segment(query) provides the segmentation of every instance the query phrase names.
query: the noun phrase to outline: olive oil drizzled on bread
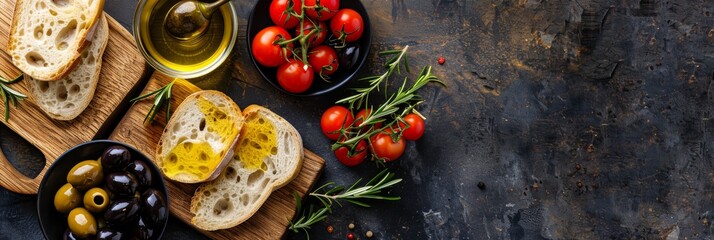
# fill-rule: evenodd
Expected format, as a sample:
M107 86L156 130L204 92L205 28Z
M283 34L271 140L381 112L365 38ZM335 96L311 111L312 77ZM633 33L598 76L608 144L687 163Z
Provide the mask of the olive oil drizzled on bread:
M222 147L231 144L232 139L228 137L219 140L216 136L208 137L208 141L200 141L196 140L198 134L195 132L196 137L186 140L175 146L170 152L164 162L164 172L169 178L174 177L178 174L188 174L193 175L199 179L205 179L219 165L221 158L224 153L220 153ZM228 113L224 112L225 107L219 107L203 97L199 97L197 103L199 110L205 117L200 122L199 127L202 132L205 128L219 136L236 136L238 130L235 126L234 119L228 117Z

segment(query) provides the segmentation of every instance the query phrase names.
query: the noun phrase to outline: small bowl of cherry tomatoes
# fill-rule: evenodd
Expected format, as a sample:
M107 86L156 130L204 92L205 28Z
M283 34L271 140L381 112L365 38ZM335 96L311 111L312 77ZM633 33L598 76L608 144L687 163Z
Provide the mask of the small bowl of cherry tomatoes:
M337 89L352 79L365 62L371 45L370 21L366 10L360 1L320 0L259 0L250 15L247 30L247 44L251 59L258 71L267 82L286 93L298 96L312 96L322 94Z

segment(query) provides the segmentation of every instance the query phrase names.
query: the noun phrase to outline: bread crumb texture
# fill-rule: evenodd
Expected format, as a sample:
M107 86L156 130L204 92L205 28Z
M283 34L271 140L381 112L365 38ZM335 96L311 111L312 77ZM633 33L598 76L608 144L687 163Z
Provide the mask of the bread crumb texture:
M61 77L65 76L78 59L79 55L89 37L90 30L102 13L103 1L91 0L81 1L59 0L40 0L36 1L18 1L13 19L8 46L8 52L12 57L13 63L21 70L34 78L44 80L57 80Z
M56 81L44 81L33 79L27 75L27 83L30 89L31 96L36 100L41 109L47 113L51 117L62 120L69 120L74 118L80 114L89 104L94 94L99 78L99 72L101 68L102 57L109 35L106 20L103 15L97 24L96 32L93 36L90 46L83 50L79 65L74 68L67 76Z
M235 154L227 167L217 179L200 186L192 200L191 212L195 214L192 223L202 229L209 230L223 229L235 226L249 218L260 206L270 194L278 182L288 182L301 160L295 156L302 157L301 149L302 145L296 132L289 124L282 125L284 121L278 116L271 112L258 111L244 116L245 120L239 141L235 149Z
M203 114L197 126L191 126L190 123L179 120L172 130L171 137L181 136L174 147L166 156L163 162L162 171L170 178L180 174L186 174L197 179L205 179L212 173L221 161L223 156L226 152L222 149L231 144L232 138L227 136L235 136L238 130L235 126L235 120L233 116L226 113L229 106L222 104L216 105L201 96L197 102L200 113L193 112L188 114L191 119L193 114ZM185 135L186 130L191 132Z

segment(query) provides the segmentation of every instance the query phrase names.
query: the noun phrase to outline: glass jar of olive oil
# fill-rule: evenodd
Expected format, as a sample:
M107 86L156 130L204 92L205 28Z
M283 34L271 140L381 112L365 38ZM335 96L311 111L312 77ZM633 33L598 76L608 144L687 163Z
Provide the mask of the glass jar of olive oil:
M181 0L140 0L135 11L133 26L133 34L138 47L151 66L157 70L172 77L187 78L197 78L213 71L229 58L231 51L235 44L237 33L237 20L233 4L229 3L224 5L212 15L208 29L203 35L189 40L180 40L171 36L164 24L164 20L170 8Z

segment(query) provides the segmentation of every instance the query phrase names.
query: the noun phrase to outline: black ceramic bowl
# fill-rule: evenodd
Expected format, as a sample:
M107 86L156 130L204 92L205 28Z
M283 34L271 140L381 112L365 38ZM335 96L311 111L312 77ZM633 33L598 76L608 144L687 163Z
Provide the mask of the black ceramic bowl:
M68 228L67 219L67 215L57 211L54 206L54 197L59 188L67 182L66 177L71 168L81 161L98 159L107 148L111 146L122 146L127 148L131 154L133 160L142 160L148 165L152 173L152 183L151 187L163 193L164 200L166 201L166 210L163 223L158 224L153 230L153 234L152 239L160 239L165 229L168 218L169 200L165 183L162 177L160 170L155 166L151 160L137 150L126 144L114 141L106 140L95 140L78 145L70 149L60 156L50 167L41 182L38 190L37 203L37 207L40 226L45 238L50 240L57 239L62 239L64 232Z
M252 41L258 32L267 27L275 25L272 21L269 14L269 10L272 0L259 0L254 7L248 19L247 34L247 50L255 67L264 79L278 89L286 93L297 96L313 96L325 93L331 91L340 87L352 79L364 64L368 56L371 43L371 27L369 17L367 11L360 1L340 1L340 9L350 8L361 14L365 28L362 35L359 40L353 43L359 46L359 53L357 61L349 69L342 66L331 76L330 83L323 81L317 73L310 88L304 92L300 93L291 93L284 90L279 84L276 77L277 72L277 68L264 67L256 61L251 52ZM294 28L287 31L294 37L295 33ZM328 28L328 39L333 37ZM326 23L329 29L329 19Z

